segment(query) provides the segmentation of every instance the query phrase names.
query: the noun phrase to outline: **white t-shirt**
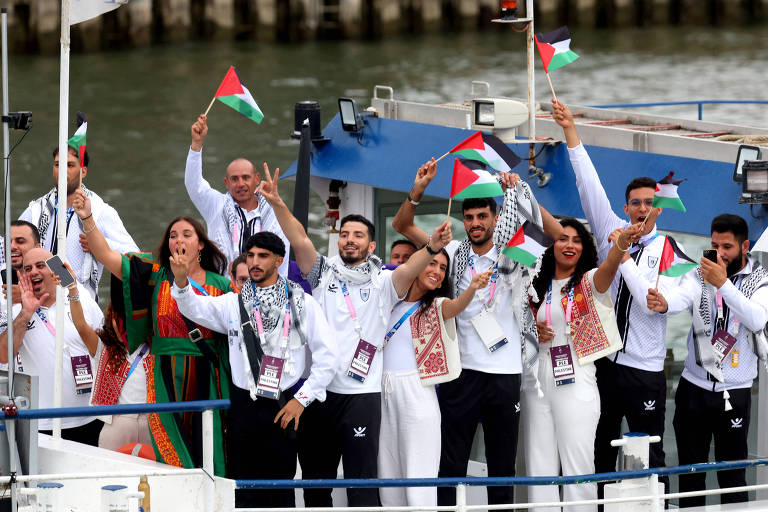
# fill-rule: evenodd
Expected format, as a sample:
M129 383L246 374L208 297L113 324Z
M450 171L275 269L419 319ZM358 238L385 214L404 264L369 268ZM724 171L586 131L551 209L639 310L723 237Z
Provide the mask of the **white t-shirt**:
M481 313L489 298L490 284L485 289L478 291L468 306L456 318L462 368L495 374L520 374L522 370L520 332L513 310L514 305L512 293L502 291L498 286L495 293L503 293L495 301L495 317L507 338L508 343L491 353L477 333L471 320ZM498 253L494 245L486 254L479 256L471 248L470 255L476 272L481 273L491 268L497 257ZM459 281L459 289L464 290L469 287L472 277L470 266L468 264Z
M409 318L405 320L389 340L383 351L383 370L387 372L401 372L414 371L418 369L413 341L410 321L416 313L415 311ZM413 302L400 301L394 308L387 328L387 332L393 327L412 306L417 303Z
M30 319L22 344L16 357L16 371L39 376L39 408L54 408L55 338L36 312ZM62 400L61 407L88 407L91 393L76 394L71 358L73 356L90 355L70 317L69 298L65 298L65 309L67 317L65 321L64 346L62 365ZM103 314L96 302L86 293L80 293L80 300L86 321L94 330L103 326ZM96 417L61 418L61 428L71 428L85 425ZM56 326L57 303L49 307L40 308L50 325ZM38 430L52 430L52 419L40 419L38 425ZM0 316L0 332L7 331L7 317L4 310ZM21 304L15 304L13 308L14 318L21 312ZM91 368L93 372L96 368L95 361L91 357Z
M335 332L339 348L339 356L336 374L326 390L336 393L345 394L377 393L381 391L381 381L384 356L380 350L376 352L364 383L346 375L357 348L359 339L338 280L332 278L324 291L316 287L312 292L315 297L322 293L324 297L323 309L331 330ZM364 340L378 347L382 347L384 337L387 331L389 318L388 314L400 299L392 282L392 271L382 270L379 276L380 285L377 289L371 281L360 284L346 283L349 294L359 319Z

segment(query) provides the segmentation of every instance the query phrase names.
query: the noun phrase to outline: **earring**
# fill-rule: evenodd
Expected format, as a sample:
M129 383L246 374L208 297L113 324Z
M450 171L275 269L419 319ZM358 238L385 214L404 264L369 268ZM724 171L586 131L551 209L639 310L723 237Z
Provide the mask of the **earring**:
M201 259L201 252L199 252L197 258L197 262L200 263Z

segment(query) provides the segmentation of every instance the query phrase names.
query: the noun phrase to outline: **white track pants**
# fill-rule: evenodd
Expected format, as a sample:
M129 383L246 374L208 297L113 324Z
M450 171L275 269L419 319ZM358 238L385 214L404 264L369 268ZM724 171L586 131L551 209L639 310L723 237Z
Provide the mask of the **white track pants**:
M99 436L98 447L113 450L117 450L126 444L138 442L152 447L152 439L148 425L147 414L127 414L125 415L116 415L112 416L112 422L104 425Z
M384 372L382 386L382 412L378 461L378 473L380 478L437 478L440 460L441 440L440 424L441 418L434 386L422 386L417 371L401 373ZM380 488L380 498L383 506L398 506L437 505L437 495L436 488L428 487L419 487L409 488Z
M575 361L575 383L557 387L553 376L551 359L546 345L542 344L539 360L539 377L544 396L539 398L529 375L524 382L522 396L522 423L524 431L524 453L528 476L576 475L594 472L594 444L596 428L600 415L600 400L596 384L594 364L590 363L582 367ZM597 499L597 487L595 483L564 486L563 497L564 501ZM558 486L528 486L529 502L558 502L560 498ZM597 510L597 505L565 507L566 512L584 512ZM532 510L549 512L560 511L559 507L549 508L540 507Z

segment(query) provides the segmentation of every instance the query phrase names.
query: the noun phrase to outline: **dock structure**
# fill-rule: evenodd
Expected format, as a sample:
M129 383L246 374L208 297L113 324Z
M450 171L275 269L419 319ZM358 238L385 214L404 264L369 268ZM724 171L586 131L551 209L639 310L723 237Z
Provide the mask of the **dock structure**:
M160 42L171 42L200 39L248 39L290 41L342 38L378 38L397 33L417 33L450 29L492 29L490 20L500 14L499 0L130 0L126 5L110 13L72 28L72 50L96 51L100 49L139 46ZM536 0L534 13L543 29L563 25L589 27L619 27L661 25L731 25L764 23L768 18L768 0ZM32 53L53 53L58 47L60 0L4 0L0 5L8 7L13 51ZM526 2L519 1L521 11Z

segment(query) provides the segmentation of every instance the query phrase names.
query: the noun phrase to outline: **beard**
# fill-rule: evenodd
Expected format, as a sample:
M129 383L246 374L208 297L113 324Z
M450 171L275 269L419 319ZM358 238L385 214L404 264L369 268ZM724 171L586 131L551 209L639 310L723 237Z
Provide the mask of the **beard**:
M485 244L488 240L492 239L493 231L487 229L481 239L475 240L468 234L469 239L472 245L475 246L479 246Z
M726 267L727 276L730 277L734 275L741 270L744 265L743 259L740 254L739 258L729 262Z
M366 258L364 257L356 256L358 257L350 256L345 256L342 254L344 253L340 254L340 258L344 264L350 266L364 262Z
M259 285L272 278L276 271L276 268L269 269L258 269L262 270L262 274L258 278L254 278L252 274L249 273L251 279L255 284Z

